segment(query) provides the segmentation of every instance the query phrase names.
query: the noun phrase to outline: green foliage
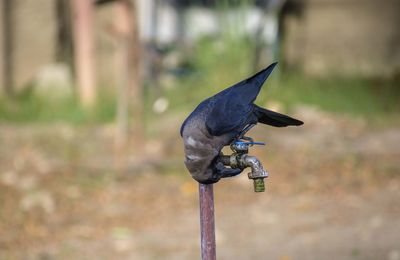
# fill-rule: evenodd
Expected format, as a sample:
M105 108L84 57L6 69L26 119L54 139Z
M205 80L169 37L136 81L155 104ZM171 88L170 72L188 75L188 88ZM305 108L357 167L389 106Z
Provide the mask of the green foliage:
M282 104L288 110L299 104L312 105L328 111L366 117L384 118L388 115L394 117L400 110L400 90L397 86L399 80L375 80L351 77L339 77L313 78L294 72L281 72L279 64L262 90L256 102L264 107L271 101L276 101ZM182 77L176 78L172 87L167 88L163 91L170 103L169 111L173 113L188 113L200 102L206 98L239 81L253 74L254 43L251 39L235 35L228 32L223 34L220 38L204 38L197 43L195 48L186 53L184 64L193 72ZM116 109L116 101L114 93L104 91L100 93L98 103L90 110L84 109L75 96L56 101L35 96L32 92L27 91L17 97L11 99L0 96L0 122L53 122L62 121L76 124L109 122L115 119ZM145 113L145 119L150 120L155 117L152 108L155 94L150 85L145 87L144 95Z
M232 84L242 79L251 73L252 51L253 49L250 40L244 39L239 40L226 34L223 39L217 39L207 38L200 40L195 49L188 57L188 62L193 71L191 75L181 78L177 82L176 87L168 90L166 94L171 101L172 108L192 107L193 104L198 103L202 100Z
M0 97L0 122L9 122L22 123L37 122L41 123L50 122L68 122L76 124L106 122L113 120L115 116L116 102L114 97L108 93L100 93L97 104L91 109L86 109L81 105L76 97L71 97L54 100L47 98L35 96L31 91L26 91L20 95L12 98Z
M339 77L317 78L308 77L296 73L292 74L287 74L279 75L279 79L272 82L262 93L259 98L261 101L276 100L281 102L288 108L292 107L297 104L307 104L316 106L324 110L339 113L345 113L353 115L366 116L378 116L387 113L396 113L400 110L399 101L400 93L397 89L395 83L388 80L371 80L359 78L347 78Z

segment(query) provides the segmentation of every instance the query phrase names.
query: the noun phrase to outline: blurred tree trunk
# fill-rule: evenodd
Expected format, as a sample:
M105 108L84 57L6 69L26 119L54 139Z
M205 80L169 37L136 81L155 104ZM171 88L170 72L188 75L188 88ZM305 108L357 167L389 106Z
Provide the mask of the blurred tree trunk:
M74 27L74 41L75 65L78 89L80 99L83 105L90 108L95 103L96 95L94 69L94 51L93 30L92 26L93 20L93 5L91 0L72 0L73 19Z
M74 66L73 61L73 44L72 27L71 18L72 20L71 11L70 0L57 0L56 4L57 26L57 40L56 59L58 62L62 62L67 64L70 68L72 70Z
M129 92L130 78L129 74L131 66L130 53L130 46L131 30L131 8L127 1L117 1L115 5L117 38L117 48L116 52L117 60L117 77L118 81L117 90L117 127L116 144L118 152L125 152L128 139L129 122L128 124L129 116Z
M141 54L142 50L139 37L139 19L137 13L137 8L136 1L132 1L131 18L132 31L130 39L130 56L132 60L132 94L131 94L133 117L134 121L132 127L135 139L135 142L143 143L145 141L144 136L143 99L143 87L141 77Z
M132 128L134 141L139 142L143 140L142 95L140 72L140 62L139 58L140 46L138 31L138 18L136 14L136 8L135 1L124 0L120 0L116 2L116 22L118 42L117 53L119 82L118 87L117 125L118 131L116 143L119 150L125 150L129 139L129 115L131 114L133 118L133 123Z
M13 93L14 86L13 77L13 30L12 24L13 6L12 0L3 0L0 7L1 9L1 20L0 24L1 28L0 32L1 34L1 55L2 53L1 62L1 78L2 82L0 83L4 89L4 93L10 97Z
M151 16L150 20L151 22L150 26L151 30L150 35L150 41L147 46L147 51L146 60L147 58L146 69L149 71L147 77L150 83L154 88L158 89L158 66L156 65L158 57L157 50L158 21L158 17L159 1L157 0L153 0L151 7Z

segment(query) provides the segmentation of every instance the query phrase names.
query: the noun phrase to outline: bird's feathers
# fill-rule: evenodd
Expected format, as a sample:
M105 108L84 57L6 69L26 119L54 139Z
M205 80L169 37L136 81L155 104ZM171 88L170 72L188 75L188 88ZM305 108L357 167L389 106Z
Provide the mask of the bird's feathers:
M273 70L277 63L273 63L265 69L252 76L217 94L211 98L215 103L215 105L206 119L206 126L211 135L219 136L232 131L240 132L250 121L255 120L253 113L253 108L252 104L258 95L263 84Z
M258 121L258 122L269 125L277 127L285 127L290 125L294 125L298 126L303 124L303 122L283 114L278 113L267 109L262 108L256 105L254 105L254 112L257 117Z
M252 114L252 107L240 100L240 98L232 97L234 98L224 100L218 105L213 108L210 113L207 117L206 122L206 126L208 131L211 135L218 136L232 131L236 132L241 130L247 123Z
M264 83L272 72L275 67L277 63L276 61L275 63L273 63L263 70L260 71L254 75L240 82L233 86L232 85L232 89L231 93L235 95L240 95L240 99L249 104L253 102L254 102L260 91Z
M215 159L220 153L223 147L230 144L235 138L239 138L254 125L258 122L278 127L282 127L290 125L301 125L303 122L285 115L262 108L257 106L253 103L257 97L263 84L275 67L276 63L272 63L269 67L246 79L228 88L201 102L183 123L180 132L184 140L185 156L186 154L185 164L194 179L202 183L212 183L217 182L220 178L233 176L241 172L241 169L237 170L225 167Z

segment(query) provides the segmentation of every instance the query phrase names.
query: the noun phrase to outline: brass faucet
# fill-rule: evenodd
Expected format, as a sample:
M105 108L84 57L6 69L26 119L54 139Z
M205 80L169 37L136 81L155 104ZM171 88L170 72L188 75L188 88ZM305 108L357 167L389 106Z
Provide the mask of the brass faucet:
M232 168L236 168L243 169L250 167L252 171L248 173L248 178L253 180L254 188L254 192L264 192L265 190L264 178L268 178L268 173L263 167L260 161L256 157L248 155L248 151L250 146L257 145L265 145L264 143L254 142L250 137L241 138L249 141L237 140L231 143L230 147L234 154L228 155L220 154L219 159L223 164Z

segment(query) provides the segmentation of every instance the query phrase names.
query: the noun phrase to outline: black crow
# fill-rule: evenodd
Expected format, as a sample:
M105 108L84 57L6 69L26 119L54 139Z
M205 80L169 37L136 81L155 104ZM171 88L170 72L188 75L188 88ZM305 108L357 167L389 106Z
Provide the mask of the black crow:
M224 146L231 144L231 142L242 137L246 131L259 122L265 124L277 127L285 127L291 125L302 125L303 122L285 115L259 107L253 103L258 95L263 84L274 68L277 63L273 63L265 69L259 72L251 77L232 86L201 102L182 124L180 133L184 140L185 160L185 165L194 179L201 183L214 183L225 177L230 177L238 174L243 170L239 169L226 168L222 163L218 161L218 156Z

